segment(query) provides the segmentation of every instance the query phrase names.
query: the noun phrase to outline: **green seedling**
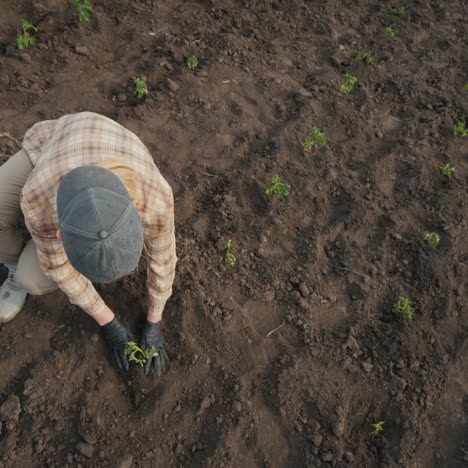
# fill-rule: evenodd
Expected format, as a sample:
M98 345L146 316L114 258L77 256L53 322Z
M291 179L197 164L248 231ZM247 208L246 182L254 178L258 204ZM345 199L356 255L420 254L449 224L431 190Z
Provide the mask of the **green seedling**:
M187 59L187 68L188 66L189 70L194 71L198 66L198 60L196 56L194 54Z
M134 80L135 88L135 94L141 101L148 93L148 91L147 86L144 80L138 78Z
M92 8L92 7L88 0L73 0L73 6L77 11L79 17L79 21L89 23L91 18Z
M464 90L467 91L468 91L468 83L465 83L464 86Z
M468 130L466 127L464 122L458 122L458 123L454 125L453 130L454 135L463 137L468 136Z
M234 246L231 240L229 240L226 246L226 252L224 260L224 265L225 263L226 268L233 268L236 264L237 259L236 258L232 253L233 246Z
M449 179L452 177L455 171L455 169L452 163L448 163L446 164L439 167L441 168L439 168L442 175L443 175Z
M397 16L404 17L406 14L406 8L404 7L396 7L398 8L393 8L390 10L392 14Z
M327 137L325 132L321 128L314 127L312 134L308 140L303 144L303 148L308 151L315 149L321 149L326 145L327 141Z
M402 317L406 319L412 319L414 310L413 311L412 303L408 298L401 296L400 296L398 300L394 305L392 309L392 312L396 315L400 317Z
M377 436L383 432L384 431L383 424L384 426L384 421L380 421L372 425L372 429L373 428L372 434L373 436Z
M440 235L435 232L429 232L427 231L422 234L422 238L423 240L431 243L435 246L437 247L439 245L440 241Z
M132 361L141 367L145 364L148 359L158 356L158 351L157 353L156 348L154 345L150 348L144 350L138 346L135 342L130 341L125 344L124 352L130 362Z
M387 37L392 39L396 37L396 34L394 30L390 27L386 27L384 31L384 32Z
M291 188L291 185L289 184L282 183L279 176L275 175L277 176L273 176L272 181L270 186L266 188L265 192L267 196L274 195L275 195L283 198L288 196L290 192Z
M373 59L370 53L367 52L367 53L362 54L357 56L357 61L362 63L371 64L373 63Z
M346 73L345 78L345 83L340 87L340 91L347 94L351 93L355 86L357 82L357 77L349 73Z
M31 34L31 32L37 32L37 29L32 23L25 19L21 19L21 24L22 32L18 34L17 39L17 45L20 50L23 50L31 45L35 44L36 40Z
M264 0L265 5L268 7L272 7L275 2L275 0Z

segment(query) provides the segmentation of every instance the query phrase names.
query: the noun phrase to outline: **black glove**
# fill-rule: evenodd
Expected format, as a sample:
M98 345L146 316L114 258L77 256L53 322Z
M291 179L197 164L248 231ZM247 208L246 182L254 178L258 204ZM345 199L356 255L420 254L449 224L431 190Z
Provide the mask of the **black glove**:
M101 327L104 340L105 340L111 355L112 360L116 366L117 366L121 369L129 370L129 365L128 360L125 354L125 346L129 339L129 332L126 326L124 326L115 316L112 321Z
M169 362L168 356L164 346L164 339L161 335L160 330L160 323L153 323L146 321L143 330L142 337L140 343L140 347L144 349L149 349L154 346L158 355L155 357L148 358L144 367L144 374L147 375L150 371L152 365L159 378L163 372L164 373Z

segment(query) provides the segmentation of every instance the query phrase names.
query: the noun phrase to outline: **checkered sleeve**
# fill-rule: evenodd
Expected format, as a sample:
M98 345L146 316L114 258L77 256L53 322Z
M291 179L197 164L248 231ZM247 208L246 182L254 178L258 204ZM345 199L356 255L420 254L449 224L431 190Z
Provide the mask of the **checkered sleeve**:
M164 307L168 299L172 293L172 287L175 275L175 270L177 261L176 252L174 217L174 203L172 191L167 196L168 201L166 204L165 213L157 217L157 221L152 228L152 232L145 236L145 253L147 260L148 267L147 274L147 284L149 297L148 302L148 319L154 322L161 320Z
M39 233L31 224L26 221L27 227L36 245L37 252L40 266L44 274L58 285L59 289L66 294L72 304L77 305L94 318L104 311L106 306L104 301L99 295L90 281L73 268L66 255L61 242L54 237L46 236Z

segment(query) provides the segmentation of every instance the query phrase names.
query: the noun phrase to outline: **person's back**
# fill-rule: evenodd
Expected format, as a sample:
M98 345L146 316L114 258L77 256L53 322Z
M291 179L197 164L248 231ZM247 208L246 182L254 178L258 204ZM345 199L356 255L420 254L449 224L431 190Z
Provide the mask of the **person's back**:
M147 259L149 300L146 333L141 342L163 345L159 332L159 324L164 306L171 293L176 264L174 222L174 206L172 190L157 168L149 152L138 137L111 119L91 112L83 112L35 124L24 136L23 149L0 168L0 214L0 262L6 264L10 271L9 279L0 287L0 321L9 321L22 309L27 293L42 294L60 288L72 302L86 311L101 325L115 362L120 366L129 367L122 346L128 333L95 290L91 282L110 282L131 272L136 265L143 249ZM24 248L20 232L16 226L22 214L32 238ZM159 363L159 372L165 351L153 361ZM120 336L116 343L109 327Z

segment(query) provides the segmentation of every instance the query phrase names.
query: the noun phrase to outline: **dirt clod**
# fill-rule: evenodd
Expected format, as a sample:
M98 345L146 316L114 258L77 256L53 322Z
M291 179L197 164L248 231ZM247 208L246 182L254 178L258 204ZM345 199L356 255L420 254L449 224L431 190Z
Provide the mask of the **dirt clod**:
M77 449L79 453L88 458L91 458L93 455L95 451L95 447L89 444L85 443L80 443L77 445Z
M18 421L21 411L21 403L19 399L16 395L12 394L8 398L0 407L0 417L2 421L6 422L15 423Z

